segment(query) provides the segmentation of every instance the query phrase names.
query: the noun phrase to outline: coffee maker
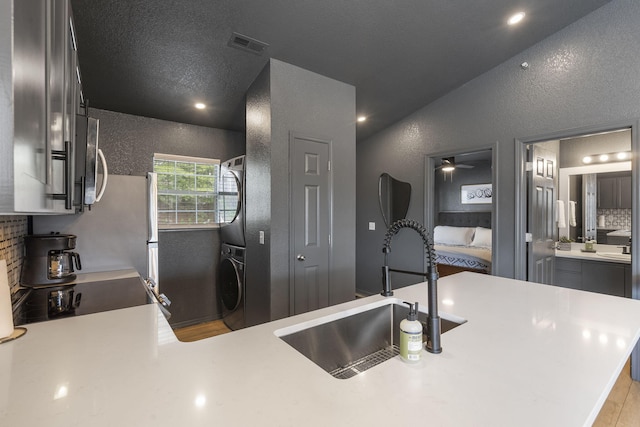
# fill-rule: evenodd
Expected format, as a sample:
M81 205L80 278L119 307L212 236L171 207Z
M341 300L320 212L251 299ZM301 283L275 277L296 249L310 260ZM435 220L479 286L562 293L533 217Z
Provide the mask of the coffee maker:
M76 279L74 264L77 270L81 270L81 263L79 254L72 251L76 246L76 236L69 234L50 234L48 235L28 235L24 237L25 251L21 275L21 285L28 287L43 287L72 282Z

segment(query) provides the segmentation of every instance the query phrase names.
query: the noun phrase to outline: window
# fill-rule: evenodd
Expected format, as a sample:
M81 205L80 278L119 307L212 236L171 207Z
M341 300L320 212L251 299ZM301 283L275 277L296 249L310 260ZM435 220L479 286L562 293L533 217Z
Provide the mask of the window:
M211 159L170 155L155 153L153 170L157 173L158 181L158 223L160 228L188 228L209 227L217 225L217 190L219 171L219 160Z

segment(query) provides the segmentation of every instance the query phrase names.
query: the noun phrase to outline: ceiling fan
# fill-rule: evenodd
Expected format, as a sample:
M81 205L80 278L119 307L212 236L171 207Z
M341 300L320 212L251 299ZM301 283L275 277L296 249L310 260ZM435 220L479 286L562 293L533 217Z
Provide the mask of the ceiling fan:
M446 157L442 159L442 164L435 169L437 170L441 170L444 172L451 172L457 168L461 168L471 169L475 166L466 164L459 163L455 163L454 157Z

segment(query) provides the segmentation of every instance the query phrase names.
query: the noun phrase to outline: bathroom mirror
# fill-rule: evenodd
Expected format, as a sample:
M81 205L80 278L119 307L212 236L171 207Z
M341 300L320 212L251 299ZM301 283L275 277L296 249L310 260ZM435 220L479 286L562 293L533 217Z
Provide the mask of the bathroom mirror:
M383 218L387 227L388 227L396 221L405 218L408 211L411 195L411 184L398 180L386 173L382 173L379 179L379 202Z

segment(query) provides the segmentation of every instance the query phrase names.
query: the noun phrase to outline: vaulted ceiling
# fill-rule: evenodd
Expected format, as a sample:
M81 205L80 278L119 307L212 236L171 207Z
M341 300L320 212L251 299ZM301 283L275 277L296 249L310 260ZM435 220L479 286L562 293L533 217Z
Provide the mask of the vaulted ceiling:
M74 13L84 91L92 107L136 115L231 130L244 130L244 96L249 86L271 57L355 86L358 113L368 117L366 122L358 124L357 139L362 140L451 91L605 4L611 0L190 0L71 0ZM227 44L234 32L269 44L261 55L233 48ZM508 17L519 10L526 13L524 20L514 27L506 24ZM193 106L196 101L206 103L207 109L197 111Z

